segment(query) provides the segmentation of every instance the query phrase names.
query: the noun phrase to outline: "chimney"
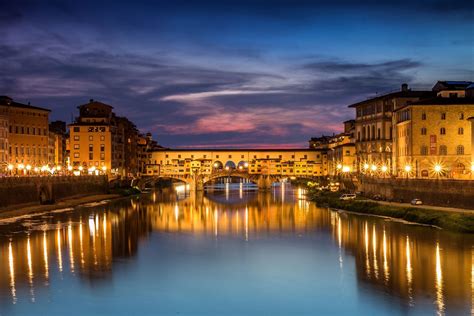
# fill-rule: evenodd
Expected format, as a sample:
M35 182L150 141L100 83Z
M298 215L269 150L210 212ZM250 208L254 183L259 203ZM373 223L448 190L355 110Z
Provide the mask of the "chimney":
M408 91L409 89L408 88L408 84L404 83L401 85L401 91Z
M89 101L90 103L94 102L94 99L91 98Z

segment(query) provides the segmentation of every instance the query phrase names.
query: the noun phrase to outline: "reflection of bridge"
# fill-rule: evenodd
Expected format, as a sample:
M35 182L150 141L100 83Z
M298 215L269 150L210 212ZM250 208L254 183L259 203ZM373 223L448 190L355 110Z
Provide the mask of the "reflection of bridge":
M299 178L307 178L311 179L323 176L327 171L327 159L326 154L320 151L311 149L255 149L251 150L237 149L192 150L179 149L177 150L162 150L153 152L147 163L147 172L141 181L142 184L161 178L166 178L180 180L190 185L191 189L201 190L205 183L219 178L230 177L237 177L246 179L257 184L260 189L269 189L273 183L288 178L294 179Z

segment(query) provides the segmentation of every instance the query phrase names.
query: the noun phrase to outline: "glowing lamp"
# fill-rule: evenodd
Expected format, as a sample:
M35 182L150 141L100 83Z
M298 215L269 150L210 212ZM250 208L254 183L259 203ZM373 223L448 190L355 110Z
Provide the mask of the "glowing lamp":
M7 168L9 169L7 170L11 170L9 171L13 170L14 166L12 164L8 164Z
M377 166L376 165L372 165L371 168L372 171L377 171Z
M442 169L441 165L437 164L434 166L434 171L438 173L439 173L443 170Z
M369 166L366 162L363 167L365 170L369 169Z
M26 170L29 171L31 170L32 166L30 165L26 165Z
M337 169L341 169L344 167L340 164L337 164Z
M351 168L348 166L343 166L342 169L343 172L346 173L351 171Z
M388 167L384 165L381 167L381 171L385 173L386 171L387 173Z
M411 173L412 167L410 165L406 165L404 168L405 172L409 173L410 171Z

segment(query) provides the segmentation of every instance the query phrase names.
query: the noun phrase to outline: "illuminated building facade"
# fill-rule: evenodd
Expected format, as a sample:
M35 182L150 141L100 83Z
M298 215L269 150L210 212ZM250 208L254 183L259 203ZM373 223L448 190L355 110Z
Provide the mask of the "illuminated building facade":
M472 179L474 158L472 154L473 141L472 130L472 125L468 118L474 117L474 95L472 94L474 87L471 83L466 83L463 89L459 89L459 84L454 86L449 84L451 82L438 82L433 89L437 93L436 97L411 103L395 110L394 121L395 130L393 159L394 163L394 172L401 177Z
M368 165L375 166L375 168L385 168L390 171L392 167L392 138L393 134L392 123L392 115L393 111L408 104L433 95L432 91L413 91L405 84L403 84L400 91L393 92L372 98L350 105L349 108L355 108L356 112L355 127L355 142L357 157L357 165L358 171L364 171Z
M166 149L153 151L147 165L147 175L151 176L165 173L170 174L190 174L193 168L199 169L200 174L208 174L220 170L229 170L234 169L248 172L250 174L261 174L290 176L322 176L327 175L327 154L325 151L308 149L277 149L273 150L259 149L243 150L245 149L213 149L211 150Z
M50 110L22 103L16 102L11 98L4 96L0 98L0 159L3 153L2 165L5 169L5 162L14 165L28 166L32 167L44 165L48 163L49 154L48 156L49 134L48 121ZM8 145L8 152L5 151Z

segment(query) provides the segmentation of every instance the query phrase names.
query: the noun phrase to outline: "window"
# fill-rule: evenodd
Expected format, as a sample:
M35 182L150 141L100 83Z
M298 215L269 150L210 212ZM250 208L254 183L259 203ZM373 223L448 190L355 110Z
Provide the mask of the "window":
M449 97L452 98L457 98L458 94L457 96L457 93L449 93Z
M77 149L75 150L79 149L79 144L74 144L74 149Z
M420 154L423 155L427 155L428 153L428 147L426 146L421 146L420 150Z
M91 135L89 135L89 141L93 141L93 136Z
M440 134L443 135L447 134L446 133L446 129L445 128L441 128L440 130Z
M74 141L79 141L79 136L75 135L74 137Z
M464 119L464 114L465 113L461 112L459 114L459 119L462 120Z
M381 139L381 130L379 127L377 133L377 138L380 139Z
M101 135L103 136L100 136L100 140L103 141L105 140L105 136Z
M447 147L445 145L441 145L439 148L439 154L442 155L447 155Z
M89 144L89 151L92 152L93 150L93 144Z
M427 134L427 130L424 126L422 129L421 127L421 135L426 135Z
M446 120L446 113L442 112L444 113L441 113L441 120Z
M216 155L216 158L219 158L219 155Z
M457 155L464 155L464 146L460 145L458 145L456 151Z
M73 130L75 132L79 132L80 131L80 127L74 127Z
M91 151L89 154L89 160L93 160L93 154Z
M100 146L100 151L103 152L105 151L105 146L106 145L102 144Z
M422 170L421 172L421 176L424 177L428 177L428 170Z
M105 153L100 153L100 160L105 160Z
M458 133L459 135L463 135L464 133L464 131L462 127L458 128Z
M421 116L421 118L422 120L426 120L426 113L423 112Z
M74 158L79 158L79 153L77 152L74 153Z
M245 158L244 157L244 155L241 155L241 159Z

